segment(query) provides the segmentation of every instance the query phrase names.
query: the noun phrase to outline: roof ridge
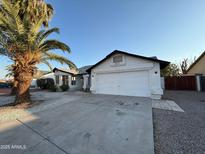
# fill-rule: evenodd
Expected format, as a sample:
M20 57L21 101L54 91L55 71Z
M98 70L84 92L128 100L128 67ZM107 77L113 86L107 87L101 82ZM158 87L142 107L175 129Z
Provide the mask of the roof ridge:
M204 55L205 57L205 52L204 50L200 56L198 56L198 57L189 67L187 70L187 72L191 70L189 69L192 69L197 62L202 58L203 58Z

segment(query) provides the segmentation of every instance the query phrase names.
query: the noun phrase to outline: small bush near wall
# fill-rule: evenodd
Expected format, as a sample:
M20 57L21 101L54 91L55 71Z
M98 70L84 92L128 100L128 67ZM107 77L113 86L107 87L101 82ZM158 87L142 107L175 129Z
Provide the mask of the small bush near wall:
M49 87L49 90L52 92L56 92L58 89L59 88L55 85L53 85Z
M64 85L60 86L60 87L62 91L67 91L69 88L69 86L67 85Z
M54 86L54 80L51 78L46 78L44 79L37 79L36 83L37 81L37 86L41 88L42 89L51 89L49 88Z

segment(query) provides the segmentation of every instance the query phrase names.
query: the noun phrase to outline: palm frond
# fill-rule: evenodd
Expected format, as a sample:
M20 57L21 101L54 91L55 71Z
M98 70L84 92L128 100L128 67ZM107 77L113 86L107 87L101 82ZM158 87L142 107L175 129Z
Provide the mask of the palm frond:
M2 6L3 6L0 11L1 13L0 12L1 16L0 14L1 17L4 16L4 18L0 18L2 23L7 25L7 27L13 30L14 30L20 34L23 34L25 32L24 29L24 25L21 20L19 16L18 17L19 10L20 8L18 3L13 4L9 1L7 0L3 0L2 2Z
M44 18L43 20L42 18L40 19L36 22L37 23L33 25L30 29L30 34L37 34L41 28Z
M8 65L7 64L6 69L8 72L5 76L6 77L12 77L14 75L13 70L13 65Z
M44 22L43 23L44 26L47 27L49 26L49 21L52 17L54 13L54 9L51 4L46 4L46 17Z
M7 50L4 48L0 48L0 55L7 56Z
M41 51L46 52L50 50L59 49L65 52L66 50L69 54L71 51L69 47L69 46L64 43L61 42L57 40L45 40L47 41L43 41L45 42L41 44L39 48L40 48Z
M53 61L53 60L58 62L62 64L66 64L71 68L77 69L77 67L73 62L66 58L62 56L56 55L58 54L50 53L46 53L44 59L45 60L49 60Z
M51 33L55 33L54 32L59 34L60 31L59 28L55 27L53 28L52 28L46 31L42 36L43 39L46 39Z
M32 44L30 43L34 43L38 34L39 30L40 30L44 20L43 18L41 19L39 19L37 23L30 28L28 34L28 40L30 47Z
M44 59L40 61L42 62L40 63L42 63L48 66L51 71L53 70L52 65L48 62L49 61Z
M54 33L58 33L59 35L59 28L55 28L57 27L53 28L52 28L46 31L45 30L41 30L37 35L36 38L36 44L41 44L43 40L44 41L50 34Z

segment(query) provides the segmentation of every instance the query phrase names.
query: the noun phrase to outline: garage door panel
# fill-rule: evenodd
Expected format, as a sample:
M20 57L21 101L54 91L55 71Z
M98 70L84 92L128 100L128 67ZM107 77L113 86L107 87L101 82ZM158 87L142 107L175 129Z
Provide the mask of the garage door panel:
M138 96L143 96L148 97L150 96L150 92L148 82L148 72L146 71L138 71L136 72L129 72L117 73L101 74L97 74L96 79L96 93L109 94L119 95Z

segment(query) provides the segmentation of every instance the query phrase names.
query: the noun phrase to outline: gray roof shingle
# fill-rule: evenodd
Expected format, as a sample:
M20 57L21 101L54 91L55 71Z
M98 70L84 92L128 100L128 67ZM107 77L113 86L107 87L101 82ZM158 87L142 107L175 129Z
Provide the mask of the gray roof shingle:
M87 74L87 70L93 66L94 65L86 65L88 66L84 66L78 69L79 73L77 74Z

